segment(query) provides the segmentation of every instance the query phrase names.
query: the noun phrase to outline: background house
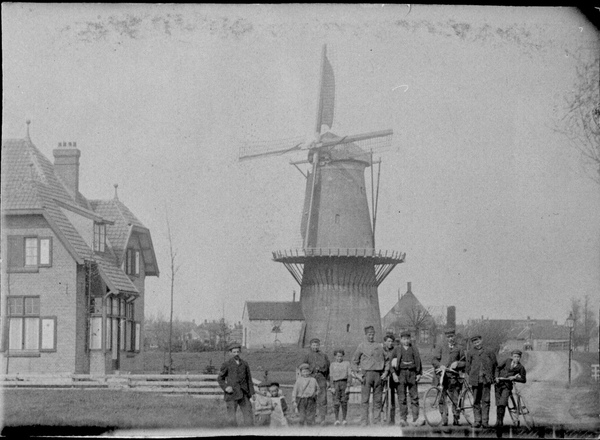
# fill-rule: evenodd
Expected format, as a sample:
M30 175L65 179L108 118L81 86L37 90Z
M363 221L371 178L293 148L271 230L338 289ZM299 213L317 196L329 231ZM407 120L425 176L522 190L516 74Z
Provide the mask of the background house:
M146 276L158 276L158 269L150 232L116 196L110 200L87 200L79 191L79 151L75 142L61 143L53 151L54 163L50 162L31 141L28 134L24 139L2 140L2 288L1 292L3 373L90 373L103 374L115 371L140 369L143 359L144 284Z
M242 317L243 337L242 345L246 348L255 348L272 347L275 345L297 345L302 343L305 321L300 302L254 302L246 301Z
M433 315L429 308L425 308L412 292L411 287L411 282L408 282L406 294L400 295L398 301L382 319L382 327L384 333L393 333L397 338L402 330L407 330L411 331L413 339L420 343L428 344L436 332L437 325Z

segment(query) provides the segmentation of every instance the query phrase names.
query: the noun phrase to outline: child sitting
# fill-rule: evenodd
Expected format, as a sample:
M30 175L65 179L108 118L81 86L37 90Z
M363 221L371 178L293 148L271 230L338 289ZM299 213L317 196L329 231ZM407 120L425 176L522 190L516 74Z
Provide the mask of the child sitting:
M293 404L299 415L299 423L301 426L305 424L314 426L316 413L316 400L319 389L319 386L315 378L310 376L310 367L307 363L303 363L299 367L301 374L296 380L292 393Z
M262 382L258 387L259 392L255 394L255 398L253 404L254 407L255 423L256 426L266 426L270 424L271 419L271 415L273 411L273 403L270 395L268 389L268 383Z
M288 409L287 403L283 394L279 388L279 384L276 382L272 382L269 386L269 391L274 408L271 417L270 427L275 427L288 426L286 417Z

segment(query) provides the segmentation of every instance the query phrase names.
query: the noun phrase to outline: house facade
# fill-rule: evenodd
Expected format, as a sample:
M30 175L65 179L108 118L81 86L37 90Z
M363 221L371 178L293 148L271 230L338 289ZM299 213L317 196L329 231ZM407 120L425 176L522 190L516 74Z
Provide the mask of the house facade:
M275 346L293 346L302 344L305 327L305 321L300 302L254 302L246 301L242 318L242 327L243 331L242 344L245 348L267 348Z
M2 373L74 373L109 374L115 371L140 370L143 362L144 285L146 276L158 276L159 272L150 232L118 198L115 186L115 197L109 200L88 200L79 191L79 158L81 154L75 142L61 143L53 150L54 162L50 162L27 136L23 139L2 140L2 258L0 306L2 326Z
M426 344L432 341L435 336L432 332L435 328L435 321L430 309L425 308L412 292L411 286L411 282L407 282L407 292L399 297L398 301L382 319L382 327L384 333L390 333L398 337L402 331L407 330L411 332L412 339L420 343Z

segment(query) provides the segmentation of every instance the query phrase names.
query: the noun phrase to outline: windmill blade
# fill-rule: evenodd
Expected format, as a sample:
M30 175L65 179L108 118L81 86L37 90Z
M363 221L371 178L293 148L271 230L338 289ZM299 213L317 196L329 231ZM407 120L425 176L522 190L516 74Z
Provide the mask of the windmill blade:
M239 159L240 161L268 156L286 154L285 153L308 148L304 137L294 137L296 138L278 139L280 140L252 142L246 143L240 147L239 154Z
M321 61L320 78L317 105L317 112L315 132L318 136L321 132L322 125L327 125L331 130L332 129L335 110L335 80L333 68L331 62L327 56L327 46L323 45Z

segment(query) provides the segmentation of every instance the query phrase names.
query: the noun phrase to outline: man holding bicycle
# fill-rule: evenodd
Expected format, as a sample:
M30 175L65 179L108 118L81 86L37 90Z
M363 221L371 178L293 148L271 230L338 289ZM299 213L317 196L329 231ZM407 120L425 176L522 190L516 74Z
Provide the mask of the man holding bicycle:
M497 411L497 422L496 427L502 427L507 404L513 388L513 382L526 383L526 371L524 367L520 362L522 354L521 350L513 350L511 353L511 358L507 359L499 365L496 373L495 384L495 392Z
M448 414L444 390L446 390L451 398L453 414L453 425L458 426L460 415L456 405L459 399L459 394L461 390L462 384L459 380L458 372L464 370L466 363L466 354L463 346L456 343L455 332L452 328L445 331L446 343L440 345L434 352L432 358L432 364L436 373L434 377L434 386L439 386L440 377L443 373L443 383L441 383L442 390L439 408L442 418L442 426L448 426Z
M483 341L481 335L477 335L470 338L473 346L466 354L466 371L469 382L473 390L474 399L473 406L475 422L474 428L488 427L490 403L491 399L491 385L495 381L497 365L496 354L490 349L483 346Z

